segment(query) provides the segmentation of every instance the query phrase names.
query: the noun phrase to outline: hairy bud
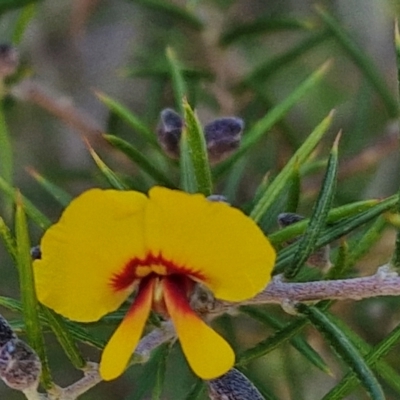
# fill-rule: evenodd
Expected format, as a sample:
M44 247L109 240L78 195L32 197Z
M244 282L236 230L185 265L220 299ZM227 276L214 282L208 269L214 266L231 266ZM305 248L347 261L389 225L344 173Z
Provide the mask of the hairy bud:
M163 110L160 115L160 120L159 124L157 128L157 133L159 142L166 154L173 158L179 158L179 147L183 126L183 120L179 114L173 110L168 108Z
M12 339L16 339L16 335L13 331L11 327L5 319L0 315L0 347L4 346L6 343Z
M22 391L32 387L35 388L38 386L39 380L41 373L41 363L39 358L32 348L18 338L13 338L0 348L0 378L11 388Z
M218 163L226 158L239 147L244 126L244 122L240 118L234 117L226 117L217 119L207 124L204 128L204 133L208 155L211 164ZM160 121L157 128L157 134L159 142L166 154L173 158L179 158L180 152L180 140L184 124L184 120L177 112L172 109L167 108L162 111L160 115Z
M232 369L219 378L207 381L209 396L211 400L265 400L264 398L248 378L236 369Z
M304 217L298 214L294 213L280 213L277 218L280 228L283 228L300 221L305 219Z
M41 249L39 245L35 246L30 249L30 254L32 259L34 260L41 259Z
M0 315L0 378L10 387L22 391L31 388L37 388L41 372L41 363L39 358L32 348L18 338L7 321Z
M226 117L217 119L211 122L204 127L204 131L207 148L210 161L213 164L217 163L225 159L235 151L239 147L244 126L244 122L240 118L234 117Z

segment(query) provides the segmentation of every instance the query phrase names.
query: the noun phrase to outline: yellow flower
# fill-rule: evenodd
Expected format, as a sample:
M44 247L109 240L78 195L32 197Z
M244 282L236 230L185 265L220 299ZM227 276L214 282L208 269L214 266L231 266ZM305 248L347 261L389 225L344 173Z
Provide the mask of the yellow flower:
M105 347L100 364L100 372L104 380L114 379L123 372L141 336L151 308L171 318L188 362L195 373L203 379L211 379L226 373L234 365L234 354L228 343L212 329L190 308L188 298L196 281L211 289L216 298L229 301L241 301L252 297L265 287L270 278L276 255L269 242L254 222L239 211L223 203L210 202L205 197L154 186L148 197L139 192L92 189L79 196L67 207L59 221L47 230L41 242L42 258L33 262L38 298L44 304L73 321L92 322L115 310L136 290L136 296L126 315Z

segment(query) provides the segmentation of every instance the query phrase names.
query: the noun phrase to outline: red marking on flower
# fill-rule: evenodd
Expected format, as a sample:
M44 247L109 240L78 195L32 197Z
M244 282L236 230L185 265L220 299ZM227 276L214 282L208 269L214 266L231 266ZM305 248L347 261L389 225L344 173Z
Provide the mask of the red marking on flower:
M168 291L169 295L173 299L173 303L174 307L178 309L182 313L193 314L193 311L188 303L185 286L188 284L188 280L183 277L177 276L172 276L164 279L164 287L166 291Z
M128 318L136 314L136 310L145 306L146 300L149 295L149 291L153 292L154 285L152 285L152 283L151 279L145 278L141 281L140 285L140 289L138 291L134 301L128 311L125 318ZM150 294L151 297L153 295L151 294Z
M207 280L202 273L198 271L195 271L185 266L179 265L170 260L165 259L161 254L156 256L150 253L143 259L136 257L128 261L120 273L114 275L111 280L111 285L115 291L119 291L124 290L131 286L135 281L143 279L143 276L138 275L136 271L138 267L142 267L156 265L166 267L166 275L179 275L188 277L192 277L199 281L205 282ZM153 275L158 275L154 272L152 272Z

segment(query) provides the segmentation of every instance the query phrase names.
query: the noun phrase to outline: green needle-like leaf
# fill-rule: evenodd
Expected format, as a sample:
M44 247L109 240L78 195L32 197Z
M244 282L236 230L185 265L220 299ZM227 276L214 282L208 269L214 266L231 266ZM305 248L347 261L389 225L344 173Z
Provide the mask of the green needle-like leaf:
M24 319L28 341L32 347L37 353L42 363L42 384L48 389L53 386L51 375L48 364L47 358L41 326L39 319L39 305L37 299L30 252L31 247L29 237L26 218L21 199L17 197L15 220L15 225L17 249L17 262L20 281L20 290L22 301Z
M88 142L86 144L91 155L96 164L103 175L112 187L119 190L124 190L128 189L127 185L108 167L95 151Z
M273 335L262 341L252 348L246 350L237 356L237 364L239 368L254 360L267 354L276 348L290 340L309 324L308 319L302 317L294 319L294 321L287 324ZM316 305L319 309L324 310L328 309L333 302L328 301L322 301Z
M155 382L154 387L152 393L152 400L162 400L161 396L165 378L167 361L170 350L170 344L168 343L160 347L161 349L161 354L160 354L155 373Z
M332 280L339 279L345 276L348 271L350 265L348 261L349 259L349 247L346 241L343 241L340 245L337 251L337 256L335 262L331 268L327 272L324 277L325 280Z
M377 69L373 61L361 49L352 39L348 33L344 30L343 26L336 21L328 12L321 7L316 7L318 13L326 25L328 27L343 49L351 59L363 73L370 83L380 95L390 117L395 119L399 114L399 107L395 96L390 90L383 77Z
M290 340L291 345L297 350L309 361L315 366L322 371L327 374L331 374L330 369L320 355L300 336L296 336L291 339ZM277 330L282 330L285 325L276 318L272 316L269 312L254 306L241 306L239 310L243 312L262 323L272 327Z
M0 161L1 159L0 168L0 172L2 177L10 184L12 184L13 166L13 160L12 147L10 138L7 126L3 109L3 102L0 102Z
M163 18L168 17L173 18L177 22L182 23L195 30L200 30L203 28L203 24L196 16L189 12L185 9L174 4L163 0L129 0L132 2L140 5L153 11L159 12Z
M127 124L136 132L140 135L149 143L155 148L159 150L161 154L165 154L160 151L160 147L157 142L156 137L153 131L130 110L123 105L100 91L96 91L95 93L99 100L108 107L108 109L119 117Z
M72 196L70 195L61 188L55 184L49 181L49 180L32 168L28 168L28 171L31 176L50 194L61 206L66 207L70 202L72 200Z
M368 210L349 218L340 221L332 226L325 229L318 238L316 244L316 248L319 248L347 234L367 222L375 218L381 214L387 211L395 206L397 200L397 196L391 196ZM294 255L297 249L298 243L295 243L281 250L278 255L278 259L275 266L274 273L280 273L292 263Z
M287 205L285 209L286 212L290 212L295 213L297 210L300 201L301 191L301 177L299 165L295 163L292 175L290 178L289 185Z
M301 166L307 159L328 129L332 121L333 113L331 112L314 130L302 145L291 158L275 179L268 185L251 212L250 215L256 222L260 220L264 214L268 212L269 209L284 189L289 182L297 165Z
M304 328L308 323L307 319L299 319L285 326L285 327L278 331L273 335L262 341L252 348L246 350L241 353L237 356L236 365L240 367L245 365L250 362L265 355L269 353L281 345L290 340Z
M219 43L223 46L227 46L234 42L239 40L272 32L290 30L308 30L312 28L312 24L308 21L300 20L291 18L261 17L252 22L238 25L237 24L222 35Z
M45 317L54 334L56 335L57 339L68 357L75 368L80 369L84 368L86 364L85 360L81 354L75 342L64 319L59 315L55 313L51 310L43 306L42 310Z
M338 165L338 146L341 134L339 132L334 144L330 155L326 172L322 185L322 187L314 208L310 222L303 237L301 238L292 264L284 273L286 278L293 278L298 272L303 265L315 250L315 245L321 231L325 225L328 214L335 191Z
M361 338L350 328L345 325L341 320L331 314L330 317L335 323L346 335L352 342L363 354L366 362L372 368L394 389L400 394L400 383L398 373L384 361L382 359L393 347L399 343L400 337L400 325L396 327L393 331L388 334L384 340L373 348ZM342 399L358 386L358 379L354 372L348 372L345 376L337 385L324 396L323 400L337 400Z
M12 258L15 262L17 258L17 251L16 242L14 237L9 228L6 224L4 220L0 216L0 235L2 238L6 248L9 254Z
M263 63L257 67L238 84L238 90L249 86L252 88L260 86L260 82L264 82L273 75L282 71L284 67L290 65L298 58L307 52L321 44L332 36L328 29L321 32L316 32L285 52L274 57Z
M284 100L277 105L255 124L247 133L244 137L240 147L235 153L225 161L216 166L213 172L215 178L219 178L223 174L229 170L232 166L234 164L247 153L249 149L256 145L261 138L280 120L284 117L291 108L305 95L310 92L313 88L317 86L325 75L331 63L328 61L321 66L318 70L313 73L303 82ZM331 118L331 113L325 121L326 124Z
M353 216L369 209L381 202L378 200L373 199L371 200L365 200L344 205L330 210L327 217L327 222L331 224L335 223L344 218ZM276 232L270 234L268 237L271 242L275 246L277 246L304 233L306 228L309 223L309 219L305 219L298 222L288 226Z
M205 139L203 130L194 111L192 109L185 99L183 103L185 125L184 130L187 135L187 140L188 148L196 179L198 192L208 196L212 194L212 186L211 175Z
M136 386L134 395L129 400L139 400L143 398L157 383L158 377L154 372L158 370L159 363L165 363L169 353L170 345L169 343L165 343L153 350L150 359L141 368L141 373Z
M316 307L310 307L300 303L297 307L298 311L305 315L315 327L325 338L334 350L346 363L350 367L373 400L385 400L385 396L379 383L371 370L362 356L353 344L327 315Z
M16 22L13 34L12 41L13 45L19 45L28 26L35 14L36 8L36 4L32 2L31 4L27 4L22 10Z
M139 166L139 168L153 178L157 183L171 188L175 188L176 186L169 178L165 173L156 167L154 165L143 153L135 148L129 143L122 139L116 136L112 135L103 135L104 138L113 146L124 153L128 158Z
M186 400L200 400L204 399L204 394L206 390L206 386L204 381L200 379L197 379L196 383L193 385L190 391L185 397Z
M387 222L384 216L379 216L374 222L370 228L364 233L362 237L357 239L351 246L351 254L347 262L350 267L354 266L358 260L359 260L366 254L370 251L372 247L377 241L381 239L384 228L387 227Z
M20 199L23 203L24 209L27 214L37 225L43 229L47 229L51 225L51 221L32 204L28 199L21 195L20 194ZM12 199L15 204L17 198L16 193L16 189L7 183L4 179L0 177L0 190L4 192L8 197Z
M188 94L186 83L183 77L181 66L173 49L169 47L166 50L166 55L168 63L170 70L170 72L172 83L176 104L180 114L183 115L184 113L183 100Z
M7 11L16 9L21 8L27 5L33 3L41 1L39 0L2 0L0 3L0 14L1 14Z
M180 164L181 180L180 185L183 190L188 193L196 193L198 190L197 182L193 165L190 153L190 149L188 141L188 134L185 128L182 131L180 142Z

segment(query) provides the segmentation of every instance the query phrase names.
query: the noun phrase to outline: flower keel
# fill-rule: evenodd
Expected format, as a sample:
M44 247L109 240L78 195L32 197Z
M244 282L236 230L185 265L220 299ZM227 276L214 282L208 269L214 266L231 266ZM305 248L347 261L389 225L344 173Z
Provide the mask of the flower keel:
M225 373L233 366L235 358L234 352L228 343L202 320L190 307L187 298L181 289L182 286L179 281L179 277L171 277L163 280L164 292L164 299L167 310L172 320L183 350L189 364L194 372L200 377L207 380L215 378Z
M107 344L103 352L100 365L100 374L104 380L111 380L116 378L123 373L136 346L139 341L151 309L154 289L154 280L150 279L142 282L139 289L138 294L123 320Z

